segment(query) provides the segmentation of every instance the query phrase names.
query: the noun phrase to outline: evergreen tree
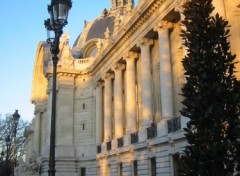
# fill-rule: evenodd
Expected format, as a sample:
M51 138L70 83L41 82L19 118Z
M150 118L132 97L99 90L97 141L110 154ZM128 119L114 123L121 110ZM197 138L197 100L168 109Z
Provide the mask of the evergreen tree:
M184 107L180 113L190 119L185 130L188 144L185 149L182 156L182 166L184 175L193 176L224 176L233 173L236 166L239 171L240 146L239 135L240 131L239 106L240 94L239 96L240 89L239 82L234 75L235 56L230 53L230 46L228 41L229 33L229 23L217 14L213 17L212 13L214 9L212 4L212 0L189 0L184 5L184 11L185 19L182 24L187 28L181 34L188 53L182 61L185 71L186 82L182 89L182 94L184 98L182 102Z

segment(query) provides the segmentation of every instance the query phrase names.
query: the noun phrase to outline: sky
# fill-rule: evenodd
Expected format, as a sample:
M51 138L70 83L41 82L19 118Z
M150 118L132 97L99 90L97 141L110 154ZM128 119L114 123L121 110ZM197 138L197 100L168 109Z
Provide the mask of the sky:
M34 106L30 103L31 96L33 71L37 46L40 41L45 41L47 37L44 25L44 20L48 18L47 5L52 1L48 0L26 0L22 1L18 0L1 0L1 5L0 16L2 17L0 31L0 88L0 114L4 116L9 113L13 114L17 108L23 120L30 121L34 116ZM110 0L72 0L73 4L69 14L68 25L63 29L69 31L70 39L69 40L71 47L83 28L84 20L91 21L100 16L104 8L110 9Z

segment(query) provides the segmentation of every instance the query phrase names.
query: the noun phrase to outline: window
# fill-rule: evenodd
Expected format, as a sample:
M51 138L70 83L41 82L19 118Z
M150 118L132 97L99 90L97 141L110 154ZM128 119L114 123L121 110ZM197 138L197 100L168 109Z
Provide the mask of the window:
M181 161L180 163L180 157L179 153L176 153L172 155L173 162L174 176L180 176L181 174L181 163L180 165Z
M156 158L154 157L152 158L151 159L151 176L156 176Z
M119 174L117 175L122 176L123 176L122 169L123 171L123 168L122 163L119 163Z
M137 167L138 163L137 165L137 160L133 161L133 176L137 176L137 170L139 169Z
M86 169L87 168L83 167L81 169L81 176L86 176Z

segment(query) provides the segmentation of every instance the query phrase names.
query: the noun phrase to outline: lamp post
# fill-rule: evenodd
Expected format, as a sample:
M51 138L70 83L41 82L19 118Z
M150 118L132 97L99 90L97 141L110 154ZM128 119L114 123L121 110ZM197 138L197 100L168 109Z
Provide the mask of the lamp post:
M48 42L51 46L51 50L53 66L52 85L52 105L51 116L50 145L49 162L49 166L48 175L51 176L55 176L55 143L56 121L56 79L57 67L59 50L59 46L60 38L62 34L62 30L65 25L67 24L67 21L68 13L72 5L72 4L71 0L51 0L51 5L48 5L48 11L50 15L49 19L45 20L45 26L48 31L48 32L53 31L55 35L53 39L49 35L47 40Z
M6 163L5 167L6 175L9 176L10 176L9 167L9 163L10 149L11 142L10 135L7 135L6 139L5 140L7 149L6 154Z
M12 116L13 128L13 166L12 170L13 168L12 172L14 176L14 167L16 167L17 161L17 152L16 141L17 127L19 122L20 116L18 113L18 110L15 110L15 112Z

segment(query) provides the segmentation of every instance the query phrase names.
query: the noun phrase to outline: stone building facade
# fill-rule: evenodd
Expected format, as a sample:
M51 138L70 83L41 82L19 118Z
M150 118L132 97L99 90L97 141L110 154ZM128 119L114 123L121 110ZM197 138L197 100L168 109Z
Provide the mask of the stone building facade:
M64 34L61 39L57 79L56 159L56 176L125 176L138 175L177 176L177 165L176 154L181 151L186 144L183 129L186 125L187 118L181 116L179 112L181 108L181 87L184 83L183 68L180 62L186 53L179 33L183 27L180 21L185 18L182 14L184 0L140 0L135 6L133 0L111 0L111 8L103 11L102 15L91 22L86 22L83 30L71 49L68 43L68 33ZM33 75L32 102L35 106L35 115L30 128L26 130L27 142L27 158L31 158L33 152L39 156L39 171L40 175L46 176L48 168L50 129L52 87L52 73L51 56L48 44L44 42L40 42L37 50ZM231 35L230 40L232 53L240 55L239 45L240 37L240 0L213 0L215 11L228 20L231 26ZM240 70L239 63L236 70Z

